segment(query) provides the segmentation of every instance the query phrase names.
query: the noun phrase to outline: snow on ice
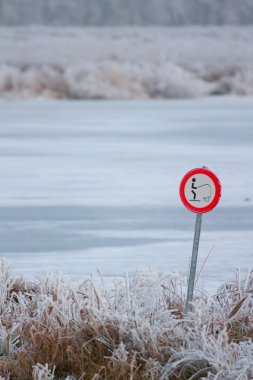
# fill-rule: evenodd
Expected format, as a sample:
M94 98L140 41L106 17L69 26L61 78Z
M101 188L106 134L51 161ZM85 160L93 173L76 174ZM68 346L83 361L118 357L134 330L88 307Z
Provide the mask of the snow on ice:
M151 265L160 272L175 270L187 274L192 246L195 216L184 208L179 199L179 185L183 176L189 169L205 165L217 174L222 184L222 197L220 203L214 211L204 215L199 257L199 270L210 250L212 251L198 284L214 291L220 283L231 278L234 269L239 266L244 274L252 265L253 229L253 186L252 167L253 163L252 134L253 103L252 98L225 98L139 102L120 101L97 102L35 101L18 102L0 101L0 131L0 185L1 191L0 206L0 254L10 262L13 269L30 276L43 272L58 270L73 279L82 279L100 268L105 276L122 276L126 271L130 274Z

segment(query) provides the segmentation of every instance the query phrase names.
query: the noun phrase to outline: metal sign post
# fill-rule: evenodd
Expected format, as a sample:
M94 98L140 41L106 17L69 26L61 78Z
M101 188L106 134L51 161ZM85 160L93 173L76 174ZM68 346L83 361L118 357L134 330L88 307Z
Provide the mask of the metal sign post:
M183 178L180 185L180 196L182 201L186 208L195 213L196 213L196 218L194 239L192 253L190 272L188 283L187 298L185 312L186 316L190 310L193 297L198 253L202 219L202 214L210 211L218 204L221 194L221 186L219 180L215 174L205 167L190 170Z
M189 278L188 282L187 299L186 303L185 314L187 314L190 309L190 303L192 302L193 298L193 292L195 283L195 279L197 262L199 243L201 230L202 218L202 214L196 214L195 231L193 245L191 263Z

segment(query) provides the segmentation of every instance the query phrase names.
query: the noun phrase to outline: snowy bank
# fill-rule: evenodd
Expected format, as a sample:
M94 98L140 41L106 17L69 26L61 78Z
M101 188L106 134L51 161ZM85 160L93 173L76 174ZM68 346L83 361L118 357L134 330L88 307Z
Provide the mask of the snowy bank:
M183 379L196 378L221 380L248 379L253 376L253 310L252 306L253 272L249 271L247 276L241 280L238 272L235 281L223 285L213 297L208 297L197 291L192 310L186 318L183 313L185 301L184 294L185 279L173 272L160 277L154 271L138 272L133 276L115 284L112 289L105 286L102 277L100 285L96 286L92 279L88 279L75 286L56 274L51 274L40 280L29 282L11 273L6 263L2 261L0 271L1 311L1 346L0 375L5 378L47 380L56 379L132 379Z
M22 98L41 97L79 99L136 99L159 98L187 98L214 95L232 94L248 96L253 94L253 49L252 45L253 27L216 27L146 28L46 28L0 28L0 96L4 98Z

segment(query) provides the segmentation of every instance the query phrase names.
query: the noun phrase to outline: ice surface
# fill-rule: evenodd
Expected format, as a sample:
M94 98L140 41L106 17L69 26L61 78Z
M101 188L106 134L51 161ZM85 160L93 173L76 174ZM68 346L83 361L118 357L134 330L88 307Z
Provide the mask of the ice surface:
M215 243L214 249L205 267L204 288L212 289L233 276L232 270L238 266L244 271L252 265L253 251L253 179L252 175L253 155L253 98L242 99L225 97L199 100L132 102L80 102L35 101L17 102L0 101L0 186L1 190L0 207L0 252L11 264L14 269L30 276L49 270L59 270L74 279L84 278L99 267L106 276L120 276L152 265L161 272L176 270L187 274L192 245L195 215L185 210L180 201L178 192L180 180L188 170L203 165L207 166L219 176L223 187L221 202L214 211L203 216L203 228L200 247L199 267Z
M253 95L253 27L230 27L225 27L137 28L37 28L0 28L0 96L6 98L25 98L38 97L84 99L135 99L158 98L189 98L217 94Z

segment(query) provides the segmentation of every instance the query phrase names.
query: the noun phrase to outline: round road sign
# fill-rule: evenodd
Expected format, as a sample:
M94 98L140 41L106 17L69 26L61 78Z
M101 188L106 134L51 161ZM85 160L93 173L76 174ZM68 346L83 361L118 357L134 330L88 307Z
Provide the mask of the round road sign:
M183 178L180 185L180 196L182 201L186 208L193 212L198 213L203 213L211 211L218 203L221 195L221 186L219 180L215 174L206 168L197 168L188 172Z

